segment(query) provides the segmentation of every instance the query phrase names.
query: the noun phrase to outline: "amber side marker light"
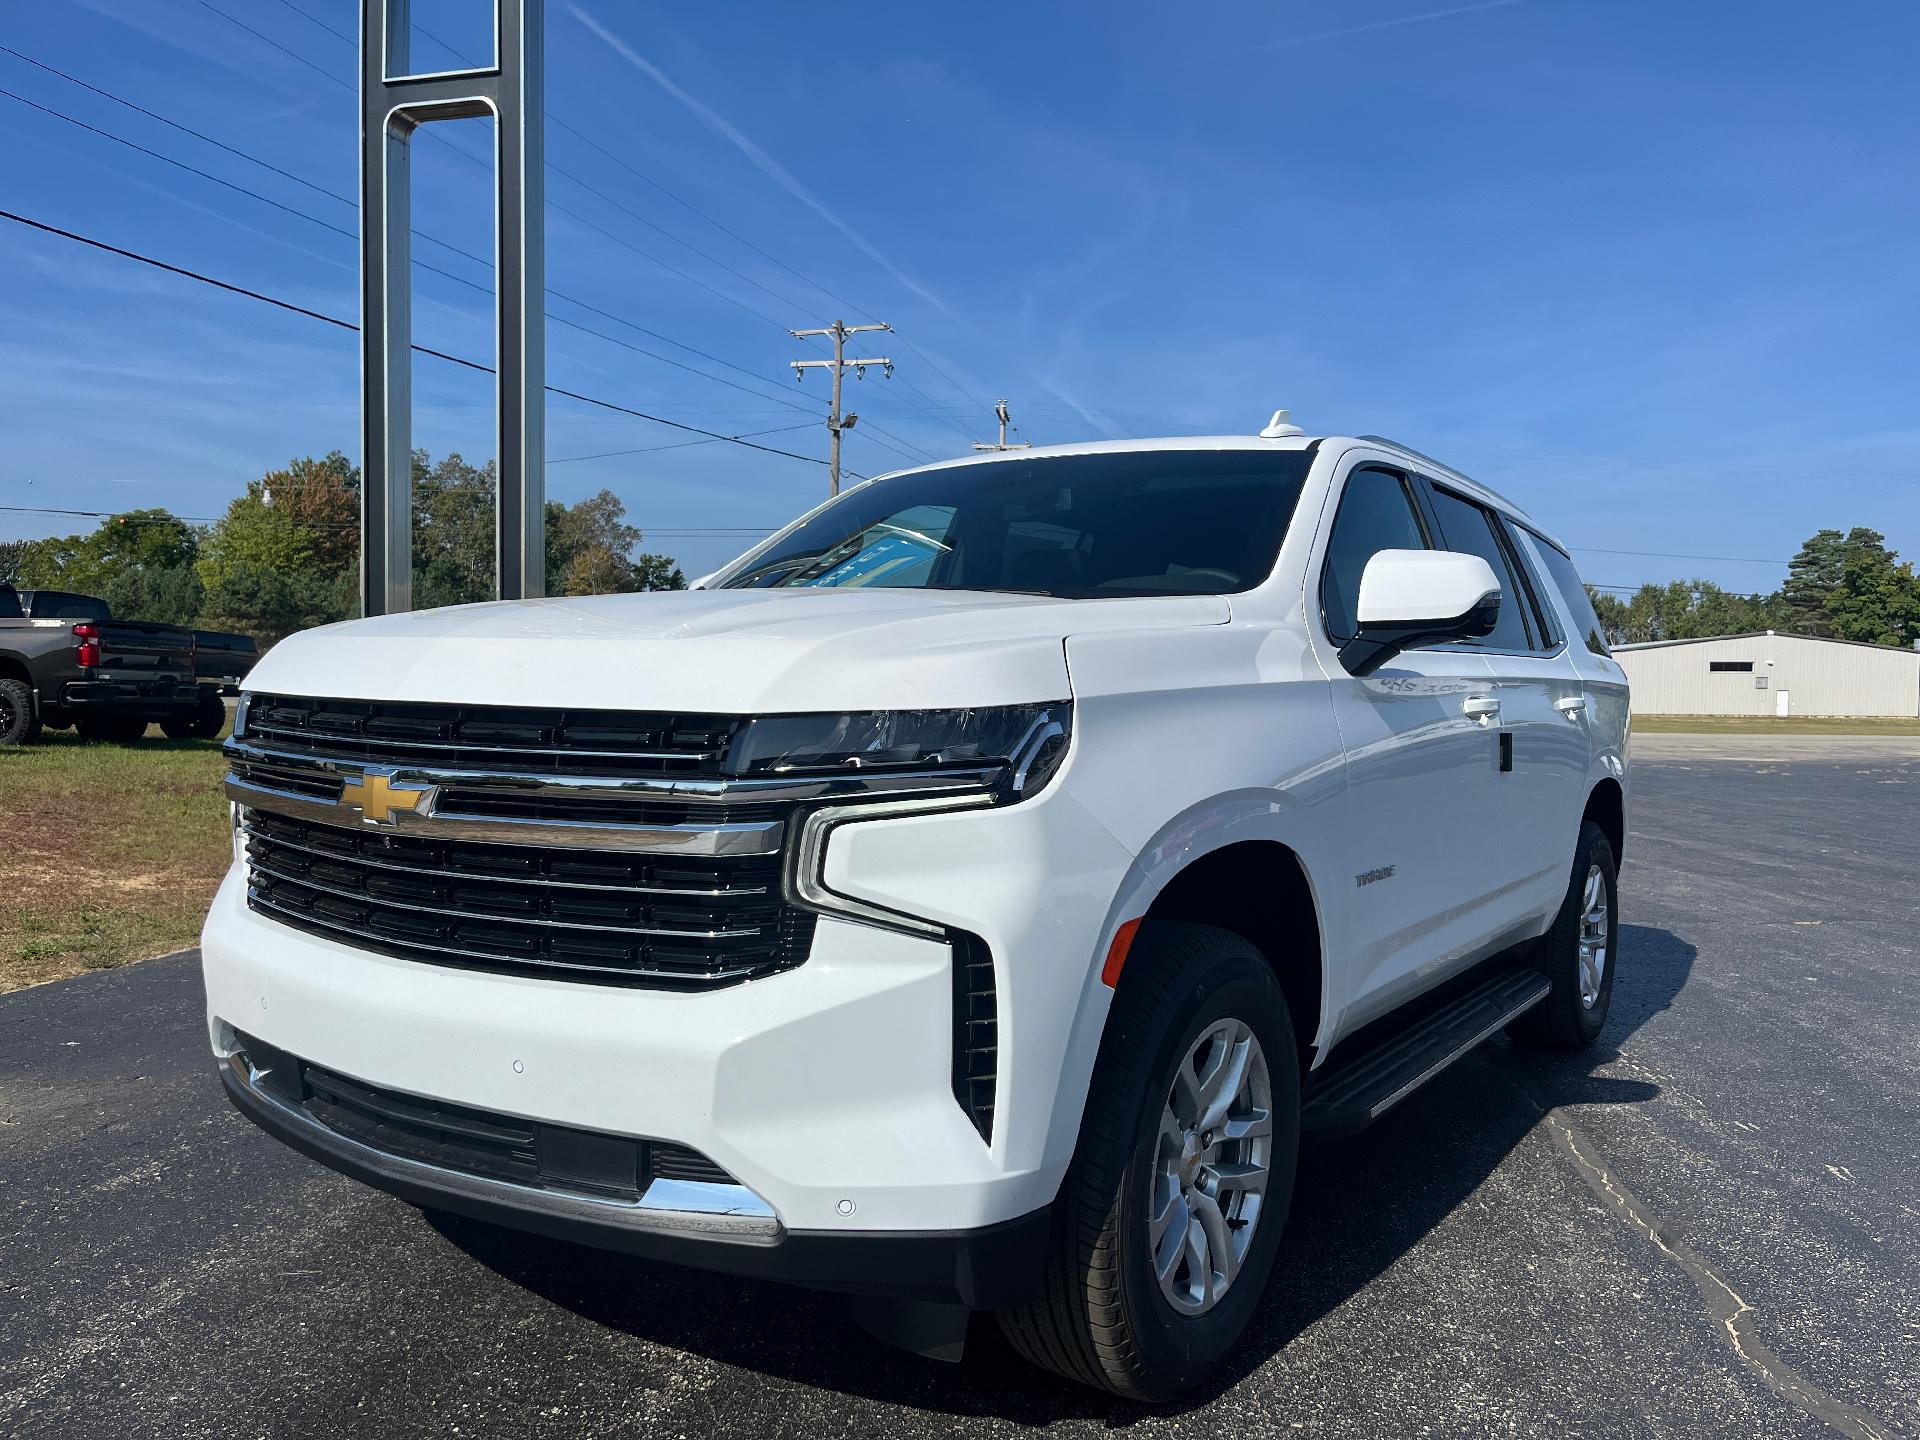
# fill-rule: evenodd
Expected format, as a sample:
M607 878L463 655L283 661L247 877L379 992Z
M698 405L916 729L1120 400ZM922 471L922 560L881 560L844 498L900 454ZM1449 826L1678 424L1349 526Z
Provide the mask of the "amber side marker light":
M1102 968L1101 981L1110 988L1115 987L1141 922L1140 917L1125 922L1116 930Z

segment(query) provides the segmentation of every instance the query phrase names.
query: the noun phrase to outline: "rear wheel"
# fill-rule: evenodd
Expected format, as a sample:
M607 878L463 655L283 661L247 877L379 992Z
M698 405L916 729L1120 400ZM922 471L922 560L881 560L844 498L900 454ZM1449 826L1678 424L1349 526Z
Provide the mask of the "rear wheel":
M74 724L81 739L89 742L98 741L122 744L132 744L144 737L149 721L143 716L101 715L80 717Z
M168 716L159 722L162 732L169 738L178 740L193 738L211 739L218 737L226 722L226 708L217 693L209 689L203 689L199 693L194 710L188 713Z
M15 745L29 743L37 736L40 726L34 708L32 691L26 683L13 679L0 679L0 745Z
M1519 1042L1552 1048L1577 1049L1591 1044L1603 1028L1608 1014L1617 966L1617 869L1610 842L1597 824L1583 820L1567 894L1551 928L1539 942L1539 964L1553 987L1545 1000L1512 1023L1508 1032Z
M1270 966L1254 947L1238 935L1204 926L1160 922L1143 927L1129 955L1125 982L1110 1014L1074 1162L1059 1196L1042 1294L1027 1305L999 1312L1000 1327L1025 1358L1067 1377L1135 1399L1164 1399L1203 1382L1243 1335L1269 1279L1293 1187L1299 1131L1299 1071L1291 1020Z

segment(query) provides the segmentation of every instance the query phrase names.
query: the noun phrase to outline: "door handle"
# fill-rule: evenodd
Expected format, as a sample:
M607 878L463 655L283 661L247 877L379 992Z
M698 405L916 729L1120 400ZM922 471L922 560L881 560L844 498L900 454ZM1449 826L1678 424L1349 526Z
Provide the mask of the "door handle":
M1589 701L1583 696L1569 696L1555 701L1555 708L1570 721L1577 721L1585 717L1589 707Z
M1490 722L1499 716L1502 704L1496 696L1470 696L1462 703L1463 714L1479 722Z

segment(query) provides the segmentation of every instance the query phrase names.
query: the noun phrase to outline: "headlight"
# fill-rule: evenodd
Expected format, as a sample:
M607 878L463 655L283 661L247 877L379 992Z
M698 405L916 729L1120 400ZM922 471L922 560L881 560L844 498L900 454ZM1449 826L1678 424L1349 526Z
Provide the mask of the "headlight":
M756 717L745 726L728 756L728 772L743 777L963 769L999 769L998 782L1017 798L1042 789L1064 760L1071 727L1072 702L1063 701L1029 705L941 710L889 711Z

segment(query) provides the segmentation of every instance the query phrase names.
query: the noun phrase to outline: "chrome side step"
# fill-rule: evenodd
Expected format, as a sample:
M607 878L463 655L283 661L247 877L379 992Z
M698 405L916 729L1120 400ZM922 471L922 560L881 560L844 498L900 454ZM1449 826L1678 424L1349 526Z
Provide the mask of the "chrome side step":
M1302 1114L1302 1130L1324 1136L1349 1134L1364 1127L1547 996L1551 985L1540 971L1527 967L1500 973L1368 1050L1340 1063L1311 1080Z

